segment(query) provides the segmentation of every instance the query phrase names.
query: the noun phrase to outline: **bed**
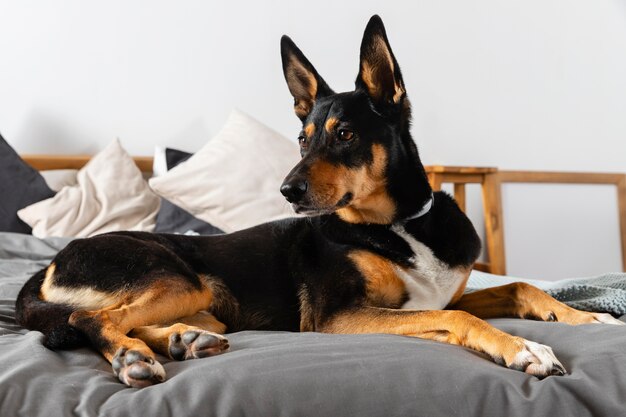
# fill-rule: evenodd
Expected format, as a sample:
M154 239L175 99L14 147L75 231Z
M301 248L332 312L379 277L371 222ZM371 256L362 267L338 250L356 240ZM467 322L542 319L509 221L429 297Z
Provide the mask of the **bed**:
M69 239L40 239L24 234L0 233L0 411L5 416L95 415L114 416L142 415L239 416L247 415L286 416L322 416L326 415L397 416L618 416L626 414L626 326L588 325L573 327L563 324L514 319L495 319L489 321L500 329L551 346L569 372L566 376L539 380L526 374L501 367L474 351L433 341L390 335L330 335L326 334L246 331L229 335L232 351L216 357L180 362L160 357L169 377L164 383L139 390L125 387L113 375L109 364L98 354L86 348L69 351L52 351L42 347L42 333L21 329L14 320L14 304L17 293L30 274L44 266Z
M43 347L41 333L24 329L16 324L14 302L21 287L31 274L45 266L71 238L38 238L28 234L0 233L0 414L4 416L71 415L89 416L168 415L266 416L408 416L626 416L626 326L594 325L576 326L516 319L493 319L488 322L505 331L551 346L569 373L565 376L540 379L495 364L479 353L468 349L427 340L389 335L332 335L308 332L301 333L245 331L228 335L232 350L226 354L210 358L179 362L160 357L169 378L163 383L139 390L125 387L112 374L110 365L97 353L87 348L68 351L52 351ZM545 291L576 307L608 311L626 322L626 274L614 275L546 284ZM429 171L432 181L481 182L493 194L494 170L445 172L435 167ZM79 169L88 161L88 157L31 157L23 158L36 169ZM474 271L468 290L509 282L509 278ZM503 266L503 249L492 243L493 251L490 264L481 265L481 269L494 272ZM144 171L151 170L151 158L136 158L135 162ZM498 200L489 193L490 215L498 215ZM496 244L499 231L494 227ZM462 186L454 189L462 194Z

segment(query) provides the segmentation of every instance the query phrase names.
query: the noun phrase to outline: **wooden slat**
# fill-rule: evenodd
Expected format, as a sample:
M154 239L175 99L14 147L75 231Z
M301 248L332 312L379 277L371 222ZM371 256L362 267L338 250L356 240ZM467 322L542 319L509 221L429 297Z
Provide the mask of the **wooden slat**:
M619 215L621 244L622 260L622 267L624 272L626 272L626 175L622 175L622 177L617 186L618 196L618 205Z
M428 175L434 175L440 177L442 183L461 183L465 184L470 183L483 183L483 174L475 174L467 173L469 174L453 173L432 173Z
M71 169L79 169L86 165L87 163L92 157L91 155L42 155L29 154L25 155L21 155L22 159L35 169L40 170ZM133 158L139 169L143 172L152 172L153 157L143 156L133 157Z
M484 263L478 262L474 264L473 269L484 272L491 272L491 268L489 264L488 263Z
M429 166L425 168L432 188L436 191L441 190L441 183L453 183L455 199L462 210L466 211L466 184L471 183L481 184L483 195L483 206L486 228L486 241L487 251L490 263L477 263L474 268L484 271L504 275L506 271L505 262L504 241L502 223L502 212L499 183L496 176L498 169L487 167L458 167ZM491 178L490 182L486 182L487 177Z
M441 190L442 180L442 179L441 175L434 173L429 173L428 175L428 179L431 187L435 192Z
M454 197L458 205L464 213L466 210L466 189L465 184L461 183L455 183L454 186Z
M508 183L549 183L572 184L617 184L623 176L623 174L609 173L591 173L569 172L511 171L499 171L500 181Z
M496 274L505 275L506 271L503 222L500 181L497 173L485 175L482 190L486 232L486 244L490 268L489 272Z
M455 166L446 166L434 165L425 166L426 173L442 173L465 174L482 174L496 172L498 168L492 167L477 167Z

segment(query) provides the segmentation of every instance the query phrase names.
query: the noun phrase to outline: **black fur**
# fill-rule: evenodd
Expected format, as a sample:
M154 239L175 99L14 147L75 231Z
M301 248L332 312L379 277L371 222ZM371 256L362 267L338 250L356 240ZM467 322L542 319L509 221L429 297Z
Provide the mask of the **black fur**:
M16 322L32 330L38 330L44 334L43 345L51 349L69 349L87 345L88 341L84 335L69 325L68 320L70 315L75 309L68 305L48 303L39 298L40 289L45 276L46 269L38 272L28 280L18 295L16 303Z

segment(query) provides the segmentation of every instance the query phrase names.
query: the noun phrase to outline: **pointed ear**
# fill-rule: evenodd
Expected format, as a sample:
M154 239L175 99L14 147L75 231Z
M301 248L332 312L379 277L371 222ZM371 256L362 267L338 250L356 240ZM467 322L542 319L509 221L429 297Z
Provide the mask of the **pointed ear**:
M356 82L356 88L364 90L373 100L375 105L392 105L401 103L406 94L401 72L388 41L382 20L378 15L374 15L368 23L364 33L360 51L360 67Z
M333 94L333 92L300 50L288 36L283 35L281 39L281 52L283 69L284 75L288 85L289 90L294 98L294 107L296 115L302 120L306 118L310 112L316 100L316 99Z

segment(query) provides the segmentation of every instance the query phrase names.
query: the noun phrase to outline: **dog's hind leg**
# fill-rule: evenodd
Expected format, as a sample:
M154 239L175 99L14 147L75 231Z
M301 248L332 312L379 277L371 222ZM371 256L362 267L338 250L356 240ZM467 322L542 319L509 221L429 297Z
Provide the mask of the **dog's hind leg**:
M114 372L123 383L133 387L143 387L165 380L165 372L161 364L156 361L153 351L142 340L126 336L132 329L157 323L171 322L181 317L191 316L209 307L212 299L211 290L204 286L198 287L181 278L172 277L156 279L147 288L126 294L116 304L103 309L89 311L85 310L76 311L70 315L69 323L83 332L112 365Z
M226 330L226 326L220 322L210 313L202 311L190 317L186 317L169 324L138 327L130 332L129 336L140 339L157 352L176 360L183 360L213 356L225 352L229 347L227 339L222 335Z
M622 325L626 323L614 319L610 314L586 312L574 309L558 301L541 290L527 283L518 282L502 286L481 290L464 295L448 308L455 310L463 310L481 318L514 317L546 321L556 321L574 325L590 323L602 323Z

